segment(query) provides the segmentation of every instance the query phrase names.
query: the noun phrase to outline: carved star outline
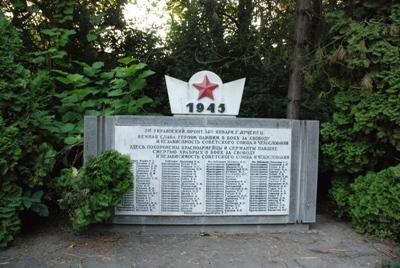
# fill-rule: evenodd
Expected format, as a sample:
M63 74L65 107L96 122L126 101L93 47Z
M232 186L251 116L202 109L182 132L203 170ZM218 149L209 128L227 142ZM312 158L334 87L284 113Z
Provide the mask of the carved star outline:
M218 84L217 84L210 82L207 75L205 75L203 81L200 83L193 83L193 85L199 92L198 100L203 99L201 98L207 97L213 100L214 100L213 91L214 90L218 87Z

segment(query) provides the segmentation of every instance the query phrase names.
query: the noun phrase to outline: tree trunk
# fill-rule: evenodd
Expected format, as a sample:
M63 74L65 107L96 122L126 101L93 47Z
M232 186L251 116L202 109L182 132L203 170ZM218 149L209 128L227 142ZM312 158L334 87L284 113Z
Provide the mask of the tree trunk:
M312 44L312 46L311 50L313 50L319 46L321 34L322 18L322 0L312 0L312 5L313 3L312 10L313 8L312 19L310 28L311 32L310 36L311 34L310 40Z
M211 0L206 0L205 2L204 0L205 10L205 14L206 18L208 21L209 28L210 30L211 36L209 40L209 46L217 51L218 53L223 54L224 51L225 53L226 46L224 40L224 31L222 21L218 14L218 5L217 1Z
M251 36L250 30L252 17L253 7L254 9L252 0L239 0L238 7L237 15L239 27L237 36L240 50L239 53L240 56L246 54L247 50L248 50Z
M297 0L296 13L295 36L295 44L293 58L291 65L291 73L289 82L288 95L287 114L287 118L292 119L299 119L300 115L300 106L302 93L303 81L304 80L303 73L303 58L308 50L309 45L310 25L312 17L312 0Z

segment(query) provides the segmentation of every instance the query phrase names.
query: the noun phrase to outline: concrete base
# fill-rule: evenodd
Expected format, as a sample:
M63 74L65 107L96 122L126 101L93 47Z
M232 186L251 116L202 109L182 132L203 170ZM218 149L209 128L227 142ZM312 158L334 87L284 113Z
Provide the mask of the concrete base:
M310 120L267 119L218 117L206 116L182 116L178 117L158 116L86 116L84 132L84 159L101 153L107 150L116 148L116 128L125 126L156 127L173 127L184 128L188 127L205 128L276 129L291 130L290 167L290 188L288 194L289 200L289 210L282 215L273 215L269 213L260 216L252 215L224 216L192 215L183 215L179 216L154 213L153 215L144 216L126 215L114 215L113 222L119 224L158 225L197 225L202 226L207 224L209 229L214 225L251 225L240 229L249 229L258 230L272 228L263 225L272 224L294 224L298 222L315 223L318 161L319 129L319 122ZM226 230L235 229L231 227L217 227ZM281 228L271 227L276 230Z
M293 232L300 232L309 230L309 224L285 224L251 225L129 225L121 224L123 225L114 224L110 227L112 229L124 232L131 232L141 234L163 234L161 235L169 234L173 235L180 234L199 234L203 233L207 234L214 233L228 233L232 234L247 233L270 233Z

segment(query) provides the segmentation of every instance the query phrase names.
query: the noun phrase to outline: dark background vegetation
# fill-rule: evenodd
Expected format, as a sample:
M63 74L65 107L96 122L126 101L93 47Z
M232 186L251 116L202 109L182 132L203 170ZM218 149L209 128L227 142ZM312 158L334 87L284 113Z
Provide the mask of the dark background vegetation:
M0 6L0 187L0 246L6 246L20 229L22 221L34 212L42 216L51 215L59 211L55 181L63 168L80 167L82 163L82 132L84 115L141 114L170 115L163 75L167 74L186 81L197 71L207 69L220 75L224 82L246 77L245 92L240 111L240 117L286 118L286 107L294 44L296 14L306 15L310 19L302 73L303 87L300 118L321 120L319 195L320 200L330 200L337 215L350 218L359 231L399 239L400 229L400 174L396 168L386 169L398 165L400 157L400 6L393 0L338 1L298 0L297 4L308 1L311 10L296 10L296 1L262 0L168 0L169 30L166 40L159 39L155 31L146 30L124 20L122 10L127 0L3 0ZM387 188L383 188L371 181L384 181ZM379 200L376 206L370 206L370 200Z

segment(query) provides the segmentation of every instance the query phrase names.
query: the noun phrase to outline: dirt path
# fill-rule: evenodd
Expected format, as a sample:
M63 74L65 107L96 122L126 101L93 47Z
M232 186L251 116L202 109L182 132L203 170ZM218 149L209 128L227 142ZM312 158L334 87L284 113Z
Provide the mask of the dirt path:
M328 216L320 215L310 231L291 233L235 234L213 234L209 236L193 235L142 235L130 232L128 228L111 228L103 227L84 235L78 236L72 234L64 227L54 227L44 228L33 234L23 236L18 244L0 253L0 267L91 267L95 268L106 267L244 267L250 268L255 267L330 267L379 267L386 262L400 257L400 246L386 241L382 241L355 233L348 224L336 221Z

